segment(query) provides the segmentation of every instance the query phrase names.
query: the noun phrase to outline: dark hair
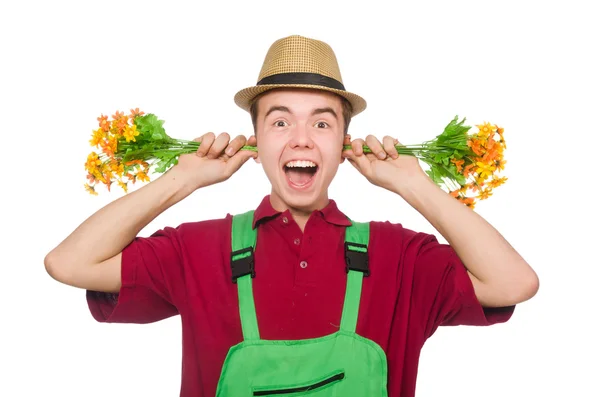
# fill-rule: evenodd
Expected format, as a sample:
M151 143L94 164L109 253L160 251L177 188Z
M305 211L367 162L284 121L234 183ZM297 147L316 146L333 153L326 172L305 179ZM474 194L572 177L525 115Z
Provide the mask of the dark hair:
M348 134L349 125L351 120L352 114L352 106L348 100L344 97L338 96L342 101L342 114L344 121L344 135ZM256 124L258 112L258 102L261 97L265 94L271 91L267 91L262 93L255 97L252 103L249 111L251 116L254 132L256 135Z

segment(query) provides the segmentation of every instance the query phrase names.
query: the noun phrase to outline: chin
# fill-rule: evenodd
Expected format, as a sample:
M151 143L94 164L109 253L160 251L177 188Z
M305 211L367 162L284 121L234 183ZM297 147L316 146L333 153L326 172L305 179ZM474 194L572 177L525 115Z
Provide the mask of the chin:
M321 189L320 183L316 183L309 189L298 189L294 187L290 187L288 183L278 189L272 192L285 208L295 209L309 213L315 210L320 209L328 204L327 192Z

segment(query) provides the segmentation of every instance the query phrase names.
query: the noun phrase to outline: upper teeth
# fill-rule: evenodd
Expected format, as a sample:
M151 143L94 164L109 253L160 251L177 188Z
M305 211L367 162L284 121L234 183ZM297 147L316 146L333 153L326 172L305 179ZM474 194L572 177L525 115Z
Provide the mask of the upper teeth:
M294 160L296 161L291 161L286 164L287 167L315 167L318 166L314 163L310 161L304 160Z

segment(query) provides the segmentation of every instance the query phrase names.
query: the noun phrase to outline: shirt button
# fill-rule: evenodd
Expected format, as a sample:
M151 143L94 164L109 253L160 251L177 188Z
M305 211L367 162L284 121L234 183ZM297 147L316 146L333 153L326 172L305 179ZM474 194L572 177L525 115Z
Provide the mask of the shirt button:
M284 216L282 219L283 223L286 224L288 223L288 218Z
M305 268L306 268L308 264L307 263L306 261L301 261L300 263L300 267L304 269Z
M298 238L294 239L294 243L295 245L299 245L300 244L300 240L301 239Z

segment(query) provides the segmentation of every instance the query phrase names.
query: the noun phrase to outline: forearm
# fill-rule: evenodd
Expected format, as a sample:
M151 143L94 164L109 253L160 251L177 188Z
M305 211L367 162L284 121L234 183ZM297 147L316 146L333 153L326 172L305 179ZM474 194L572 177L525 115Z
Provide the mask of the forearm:
M137 190L126 195L102 208L85 221L52 251L47 256L46 263L63 266L70 264L83 265L91 265L100 263L120 253L137 235L141 230L161 213L171 206L189 195L192 191L175 170L171 170L159 178Z
M396 192L404 198L408 203L425 217L448 242L453 247L470 274L479 300L485 306L508 306L527 300L537 292L538 280L535 273L527 263L496 229L475 212L462 204L441 189L425 176L417 178L414 182L397 188Z

